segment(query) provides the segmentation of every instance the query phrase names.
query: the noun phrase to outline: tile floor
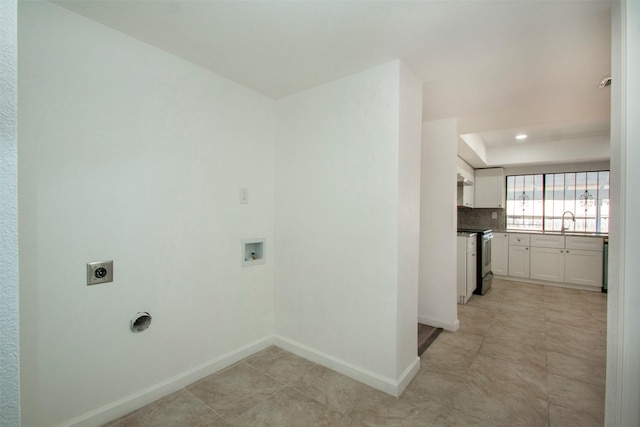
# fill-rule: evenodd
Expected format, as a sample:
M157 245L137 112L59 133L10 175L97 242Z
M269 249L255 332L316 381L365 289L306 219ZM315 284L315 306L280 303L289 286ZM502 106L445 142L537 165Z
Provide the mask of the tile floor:
M459 306L460 329L457 333L443 332L421 357L422 368L400 398L395 398L275 347L271 347L114 422L109 427L140 426L481 426L603 426L606 343L606 294L508 282L495 279L492 292L484 296L474 296L467 305Z

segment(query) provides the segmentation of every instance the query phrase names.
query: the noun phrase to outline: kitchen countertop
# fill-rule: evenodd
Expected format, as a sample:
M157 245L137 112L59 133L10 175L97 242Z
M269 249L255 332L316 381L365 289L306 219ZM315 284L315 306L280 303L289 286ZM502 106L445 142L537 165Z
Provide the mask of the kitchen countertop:
M475 232L457 232L457 236L468 237L474 236L478 234Z
M559 235L570 236L596 237L609 237L608 233L598 233L576 232L571 232L549 231L527 230L514 230L498 229L494 229L492 233L511 233L534 234Z

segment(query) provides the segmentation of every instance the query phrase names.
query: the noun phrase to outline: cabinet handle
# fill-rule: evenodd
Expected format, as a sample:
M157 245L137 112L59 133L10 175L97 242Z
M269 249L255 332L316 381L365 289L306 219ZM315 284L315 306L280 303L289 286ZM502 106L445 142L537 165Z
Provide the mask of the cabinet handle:
M563 253L563 250L561 250L560 253Z
M530 248L527 247L524 249L528 250Z
M566 253L569 253L569 250L567 250Z

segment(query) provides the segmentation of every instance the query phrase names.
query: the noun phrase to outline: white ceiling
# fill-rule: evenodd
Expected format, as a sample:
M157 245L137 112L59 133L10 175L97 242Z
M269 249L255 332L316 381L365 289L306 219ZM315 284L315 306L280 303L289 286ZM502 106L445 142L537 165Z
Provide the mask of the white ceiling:
M585 136L609 134L610 89L597 89L601 80L611 74L610 1L528 1L524 0L498 1L345 1L233 1L153 0L141 1L59 0L57 4L165 50L275 99L358 72L395 59L404 61L424 83L423 117L425 121L449 117L459 117L460 134L474 134L492 150L501 145L513 145L516 132L529 133L528 142L575 140ZM473 167L487 166L489 162L475 159Z

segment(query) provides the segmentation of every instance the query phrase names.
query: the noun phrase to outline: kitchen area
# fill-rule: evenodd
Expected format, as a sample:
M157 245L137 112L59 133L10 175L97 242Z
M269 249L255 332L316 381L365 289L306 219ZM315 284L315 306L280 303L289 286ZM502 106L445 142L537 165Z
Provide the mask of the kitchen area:
M484 407L495 405L509 425L604 426L607 347L607 317L606 268L608 205L608 180L586 187L579 181L601 173L608 165L604 163L490 167L473 169L458 158L457 213L457 314L460 326L456 332L444 331L422 359L434 371L465 371L481 378L454 397L455 404L468 409L472 407L481 418L491 419L495 414ZM540 204L563 201L542 211L543 217L538 217ZM585 210L595 211L595 220L586 217ZM529 180L536 184L523 187L518 183ZM553 183L563 178L562 191ZM594 226L598 231L583 230ZM574 209L567 213L570 203Z
M532 221L530 230L524 225L508 226L507 203L522 205L529 203L529 196L534 197L532 193L524 192L507 197L507 180L504 168L474 169L458 157L457 180L457 268L458 304L465 304L475 295L486 295L490 290L494 277L526 283L600 292L606 292L606 282L608 234L600 229L587 231L577 230L575 212L565 211L559 219L544 221L545 226L554 228L546 230L537 229ZM580 204L591 203L586 208L593 208L592 196L586 191L581 195L576 196ZM512 215L511 223L519 221Z

